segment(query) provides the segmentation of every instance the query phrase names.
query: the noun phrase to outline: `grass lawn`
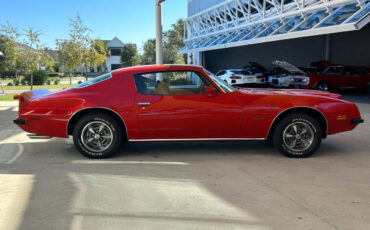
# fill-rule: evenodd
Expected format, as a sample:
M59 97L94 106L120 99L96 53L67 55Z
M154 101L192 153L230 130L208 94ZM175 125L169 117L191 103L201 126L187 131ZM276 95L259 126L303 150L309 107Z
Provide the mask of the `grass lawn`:
M15 95L11 93L9 94L5 94L4 96L0 96L0 101L14 101L13 96Z
M58 85L36 85L35 84L34 89L61 89L65 87L69 87L74 85L76 84L69 85L71 84L60 84ZM30 88L30 86L26 86L20 85L22 86L3 86L4 90L29 90Z

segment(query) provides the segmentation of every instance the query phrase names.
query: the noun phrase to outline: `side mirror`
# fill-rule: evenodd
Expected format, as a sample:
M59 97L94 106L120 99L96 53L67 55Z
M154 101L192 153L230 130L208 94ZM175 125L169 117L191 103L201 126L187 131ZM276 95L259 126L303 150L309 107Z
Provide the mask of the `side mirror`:
M217 89L213 87L207 87L206 90L207 95L210 96L215 96L217 91Z

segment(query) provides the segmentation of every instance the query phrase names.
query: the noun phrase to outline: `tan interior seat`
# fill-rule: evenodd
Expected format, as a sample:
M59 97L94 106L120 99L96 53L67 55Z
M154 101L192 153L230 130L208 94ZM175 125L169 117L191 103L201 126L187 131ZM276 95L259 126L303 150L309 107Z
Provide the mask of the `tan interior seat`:
M170 93L169 84L163 81L160 81L156 86L153 92L154 94L161 95L169 95Z

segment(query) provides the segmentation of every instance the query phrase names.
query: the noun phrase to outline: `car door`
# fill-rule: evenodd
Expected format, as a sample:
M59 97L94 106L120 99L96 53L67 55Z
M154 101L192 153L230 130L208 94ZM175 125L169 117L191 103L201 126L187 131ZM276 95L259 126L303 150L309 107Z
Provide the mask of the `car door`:
M343 88L358 88L360 84L361 75L360 77L359 73L358 75L357 68L353 67L345 67L343 74L344 79L345 77L344 84Z
M135 98L135 102L137 110L137 117L140 129L141 139L200 139L235 138L240 128L243 121L242 109L233 93L216 92L211 94L206 94L206 88L212 86L212 83L204 76L200 73L191 71L174 71L170 72L138 74L134 76L138 92Z

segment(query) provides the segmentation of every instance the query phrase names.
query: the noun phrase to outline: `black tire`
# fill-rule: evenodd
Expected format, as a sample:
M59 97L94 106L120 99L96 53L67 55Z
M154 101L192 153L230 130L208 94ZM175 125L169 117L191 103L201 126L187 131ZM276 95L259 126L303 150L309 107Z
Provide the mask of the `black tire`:
M276 148L283 154L288 157L297 158L302 158L311 156L317 149L321 145L322 133L321 128L317 121L312 117L306 114L302 113L292 113L281 119L273 131L272 138L273 143ZM303 134L300 133L306 128L306 132Z
M330 90L330 86L328 82L324 81L320 81L320 83L319 81L315 87L316 90L324 91L328 91Z
M81 154L88 158L97 159L108 158L114 155L118 150L122 142L123 137L121 128L114 119L107 115L98 113L93 113L83 117L79 119L73 131L73 138L74 144ZM99 127L103 127L102 131ZM93 141L89 141L92 137ZM90 135L94 137L88 136Z

